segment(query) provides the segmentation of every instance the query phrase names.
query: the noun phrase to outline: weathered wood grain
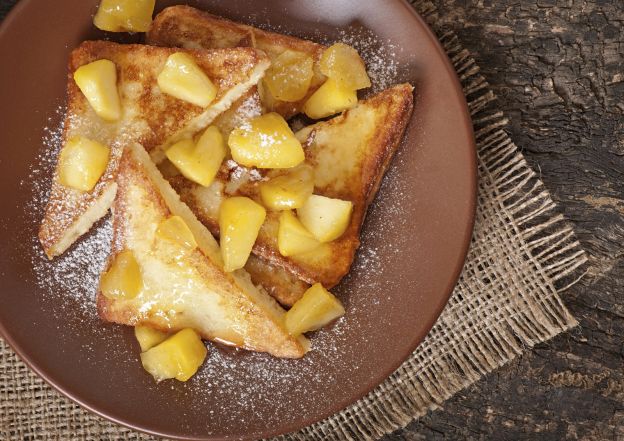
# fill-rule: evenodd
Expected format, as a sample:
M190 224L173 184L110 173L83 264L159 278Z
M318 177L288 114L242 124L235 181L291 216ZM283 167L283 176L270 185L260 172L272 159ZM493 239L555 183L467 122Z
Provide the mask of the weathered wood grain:
M584 281L564 294L564 300L581 324L579 328L537 348L447 402L442 410L434 412L405 429L387 437L386 441L433 439L557 440L562 439L604 440L624 440L624 247L624 2L618 0L433 0L439 9L442 20L459 35L462 42L473 53L500 100L499 105L511 119L509 132L543 180L567 217L573 222L576 232L591 257L590 275Z

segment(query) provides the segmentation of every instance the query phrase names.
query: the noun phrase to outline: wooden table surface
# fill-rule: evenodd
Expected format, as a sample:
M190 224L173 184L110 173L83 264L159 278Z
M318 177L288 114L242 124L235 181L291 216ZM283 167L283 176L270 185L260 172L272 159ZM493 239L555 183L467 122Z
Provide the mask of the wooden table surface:
M509 133L543 179L562 211L572 223L591 260L588 274L583 281L564 293L564 301L581 324L578 328L534 349L446 402L443 410L435 411L383 440L388 441L432 439L624 440L624 264L624 95L624 2L620 0L432 0L438 7L442 21L459 35L461 41L472 52L499 98L499 106L510 118ZM0 20L17 1L0 0Z

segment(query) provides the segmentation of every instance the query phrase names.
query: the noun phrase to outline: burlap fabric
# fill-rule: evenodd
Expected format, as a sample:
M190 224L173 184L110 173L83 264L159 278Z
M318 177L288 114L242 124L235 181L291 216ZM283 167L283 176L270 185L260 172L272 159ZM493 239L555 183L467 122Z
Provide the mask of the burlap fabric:
M395 373L366 397L333 417L296 433L280 437L284 440L359 440L376 439L405 425L412 420L437 407L458 391L511 360L523 351L576 325L560 298L558 293L579 279L586 256L540 181L504 131L505 119L496 109L495 98L471 57L461 46L454 35L437 26L438 17L434 6L426 0L414 0L414 6L435 30L453 62L463 84L474 123L478 147L479 185L475 233L463 273L446 309L424 342ZM27 369L4 342L0 341L0 440L69 439L108 440L151 438L115 425L87 412L60 395Z

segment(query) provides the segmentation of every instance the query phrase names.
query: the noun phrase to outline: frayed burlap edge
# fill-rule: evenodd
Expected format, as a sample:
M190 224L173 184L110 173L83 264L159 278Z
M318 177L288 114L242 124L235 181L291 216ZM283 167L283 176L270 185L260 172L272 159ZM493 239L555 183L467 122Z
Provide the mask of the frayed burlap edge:
M572 230L560 214L546 189L504 130L507 121L501 112L491 109L495 97L471 55L462 47L454 33L437 27L437 14L435 6L427 0L416 0L411 2L416 9L435 30L460 78L474 123L480 180L475 232L464 270L446 309L426 339L409 359L383 383L361 400L330 418L298 432L276 438L280 440L373 440L403 427L413 420L442 405L444 401L490 372L510 361L528 347L547 340L577 324L562 302L558 294L582 278L582 267L587 258Z

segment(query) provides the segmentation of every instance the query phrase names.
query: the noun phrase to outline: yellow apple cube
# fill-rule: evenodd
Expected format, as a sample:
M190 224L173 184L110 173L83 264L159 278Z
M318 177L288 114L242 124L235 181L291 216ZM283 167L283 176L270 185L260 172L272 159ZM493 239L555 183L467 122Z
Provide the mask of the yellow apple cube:
M197 64L191 55L182 52L178 52L169 56L163 69L157 79L158 86L163 92L181 100L186 101L201 107L206 107L215 99L218 89L210 79Z
M93 189L106 170L108 165L110 154L110 148L99 143L83 137L70 138L60 153L58 171L59 169L59 181L61 185L85 192Z
M148 350L162 342L168 338L169 334L152 328L147 326L138 325L134 329L135 336L140 346L142 353Z
M224 263L224 268L227 273L244 267L246 263L257 238L260 229L266 217L266 210L260 205L249 198L245 197L235 197L225 200L221 205L219 215L220 239L221 251Z
M227 149L223 137L218 128L214 126L209 126L195 144L192 139L182 140L172 146L165 152L167 157L185 177L205 187L210 186L218 172L221 165L227 154Z
M294 209L302 207L307 200L312 195L314 188L314 172L311 166L303 164L284 175L278 176L260 184L259 188L261 197L264 204L268 208L276 211Z
M207 350L199 335L193 330L188 328L178 332L161 343L142 353L141 358L142 363L145 370L152 375L157 382L174 378L180 381L186 381L192 377L203 363L207 354Z
M113 32L144 32L148 31L152 21L152 17L155 5L155 0L102 0L94 19L94 25L101 30Z
M264 82L271 94L275 99L287 102L297 102L305 97L310 86L312 78L314 74L313 67L314 62L312 57L304 53L288 50L286 50L273 61L271 66L267 71L264 78Z
M303 108L306 115L313 119L321 119L344 111L354 107L358 102L356 90L351 89L341 88L335 80L328 78L322 86L308 99Z
M295 167L305 161L305 155L301 143L299 142L283 117L276 113L270 113L252 119L249 123L235 129L230 135L228 143L230 147L233 159L240 164L247 167L268 168L282 169Z
M183 219L179 216L172 216L161 222L156 231L157 237L177 244L189 250L193 250L197 247L197 243L193 234Z
M82 66L75 71L73 76L76 83L98 116L107 121L117 121L121 116L121 107L117 85L117 73L115 64L111 60L101 59Z
M321 284L317 283L307 290L301 298L292 307L285 315L285 325L288 332L293 336L297 336L303 333L313 331L321 328L345 314L345 309L339 300L322 286Z
M103 295L110 299L117 300L128 300L136 297L140 291L143 284L140 266L136 260L132 251L127 250L118 254L114 259L108 271L103 274L100 281L100 289Z
M353 208L352 202L315 195L309 197L304 206L298 209L297 213L302 223L319 241L324 243L332 241L340 237L345 231L349 225Z
M278 232L278 248L281 254L286 257L297 255L309 252L319 247L320 243L302 224L291 211L283 211L280 216L280 220Z
M366 66L357 51L353 48L343 43L337 43L326 49L321 57L319 65L320 71L328 77L334 80L339 88L349 90L357 90L367 88L371 86L371 82L366 70Z

